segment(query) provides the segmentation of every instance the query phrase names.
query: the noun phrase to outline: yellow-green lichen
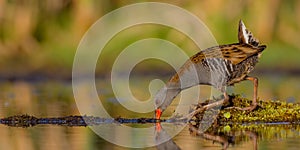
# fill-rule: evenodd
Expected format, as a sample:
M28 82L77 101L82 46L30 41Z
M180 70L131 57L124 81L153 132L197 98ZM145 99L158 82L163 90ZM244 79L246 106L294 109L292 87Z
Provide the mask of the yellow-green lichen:
M225 107L220 110L216 120L218 124L226 124L245 123L249 123L258 122L263 123L278 122L282 122L299 123L300 121L300 106L299 104L289 103L277 101L263 101L259 100L258 104L260 105L257 108L252 111L245 111L232 108L228 109L224 109L224 108L233 106L242 108L245 107L250 106L250 105L252 101L237 95L233 95L231 96L230 97L230 104L226 104L229 106L222 106ZM208 111L215 112L218 110L211 109L199 113L195 115L196 120L200 121L200 120L204 119L203 116L204 112L207 115L211 114L206 112ZM203 106L203 104L199 104L199 108Z

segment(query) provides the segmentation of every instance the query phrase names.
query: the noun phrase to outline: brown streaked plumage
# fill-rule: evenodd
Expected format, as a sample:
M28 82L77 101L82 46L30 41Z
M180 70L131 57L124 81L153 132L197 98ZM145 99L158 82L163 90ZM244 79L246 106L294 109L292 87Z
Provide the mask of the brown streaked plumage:
M187 88L201 84L202 85L210 85L223 92L224 96L224 101L230 99L225 90L226 86L233 85L244 80L249 80L253 82L254 86L254 91L252 104L250 107L242 108L236 108L242 110L252 110L256 108L257 104L257 95L258 79L254 77L247 76L254 68L262 52L266 47L265 45L260 45L259 41L253 37L252 33L248 30L246 28L242 21L239 22L238 37L239 43L230 44L217 46L206 49L192 56L178 71L168 82L162 89L160 89L155 97L156 109L156 118L159 119L162 113L170 104L177 95L183 90Z

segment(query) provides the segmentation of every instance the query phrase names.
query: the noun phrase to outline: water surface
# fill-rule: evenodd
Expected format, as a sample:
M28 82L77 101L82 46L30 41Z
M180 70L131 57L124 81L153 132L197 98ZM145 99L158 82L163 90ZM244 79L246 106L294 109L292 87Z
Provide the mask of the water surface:
M60 117L72 115L85 115L79 113L73 95L71 82L67 81L48 80L46 81L23 81L18 80L14 81L2 81L0 84L0 118L16 115L24 114L33 115L37 117ZM21 149L26 150L41 149L127 149L127 148L115 145L106 141L93 132L89 127L72 127L53 125L40 125L26 128L16 127L11 127L4 125L0 125L0 149ZM300 127L297 125L291 125L274 124L270 125L245 125L245 128L238 130L232 130L223 133L222 128L218 129L222 133L214 132L208 134L215 136L229 141L229 149L254 149L257 143L258 149L298 149L300 146ZM299 91L300 87L298 83L299 77L289 77L263 76L260 78L259 91L259 98L269 100L279 100L296 103L299 103L300 95ZM111 116L116 117L120 116L129 118L140 117L153 117L153 112L138 114L123 108L118 103L112 92L109 80L97 79L97 90L101 100ZM177 135L171 140L178 147L182 149L222 149L222 144L216 141L215 142L200 135L191 134L188 125ZM150 98L148 86L150 79L141 77L134 80L130 83L133 95L143 100ZM248 98L252 98L252 84L249 82L239 84L234 88L229 89L230 92L238 93ZM176 100L167 111L165 117L170 116L176 106ZM139 141L137 136L133 135L129 137L124 137L124 139L132 142ZM209 88L204 87L202 91L204 97L208 97L210 92ZM146 127L153 126L153 124L148 124L144 125L140 125L140 127ZM149 147L145 149L160 149L163 147ZM143 136L147 137L153 132ZM120 136L116 131L115 136Z

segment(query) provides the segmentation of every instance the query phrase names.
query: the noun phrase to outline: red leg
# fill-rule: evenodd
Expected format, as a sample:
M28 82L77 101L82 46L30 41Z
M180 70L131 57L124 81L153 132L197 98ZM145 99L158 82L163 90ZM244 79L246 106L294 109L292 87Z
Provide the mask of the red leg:
M220 100L206 105L202 107L195 110L186 116L185 118L190 118L194 116L196 114L205 110L210 109L214 107L223 105L224 103L228 102L229 98L228 94L225 92L223 92L224 98L223 100Z
M258 78L254 77L247 77L246 80L249 80L253 82L254 89L253 94L253 98L252 105L256 107L257 105L257 97L258 83Z
M225 109L232 109L232 108L245 111L247 110L251 111L255 109L257 106L258 105L257 100L257 95L258 83L258 79L255 77L247 77L244 79L249 80L253 82L254 89L253 94L253 98L251 106L243 108L237 107L229 107Z
M258 83L258 79L255 77L247 77L244 79L249 80L253 82L254 89L253 94L253 98L251 106L243 108L237 107L231 107L229 108L234 108L239 110L243 110L245 111L247 110L251 111L255 109L256 108L258 104L257 103L257 95Z

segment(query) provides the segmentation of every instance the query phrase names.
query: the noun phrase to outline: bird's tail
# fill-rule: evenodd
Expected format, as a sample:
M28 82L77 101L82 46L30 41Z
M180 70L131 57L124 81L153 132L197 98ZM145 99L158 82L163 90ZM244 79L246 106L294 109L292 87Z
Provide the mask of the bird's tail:
M256 47L260 45L258 44L260 44L258 39L255 38L251 32L247 29L242 20L240 20L239 23L238 33L238 37L239 43L243 43L253 45L251 46L256 46Z

